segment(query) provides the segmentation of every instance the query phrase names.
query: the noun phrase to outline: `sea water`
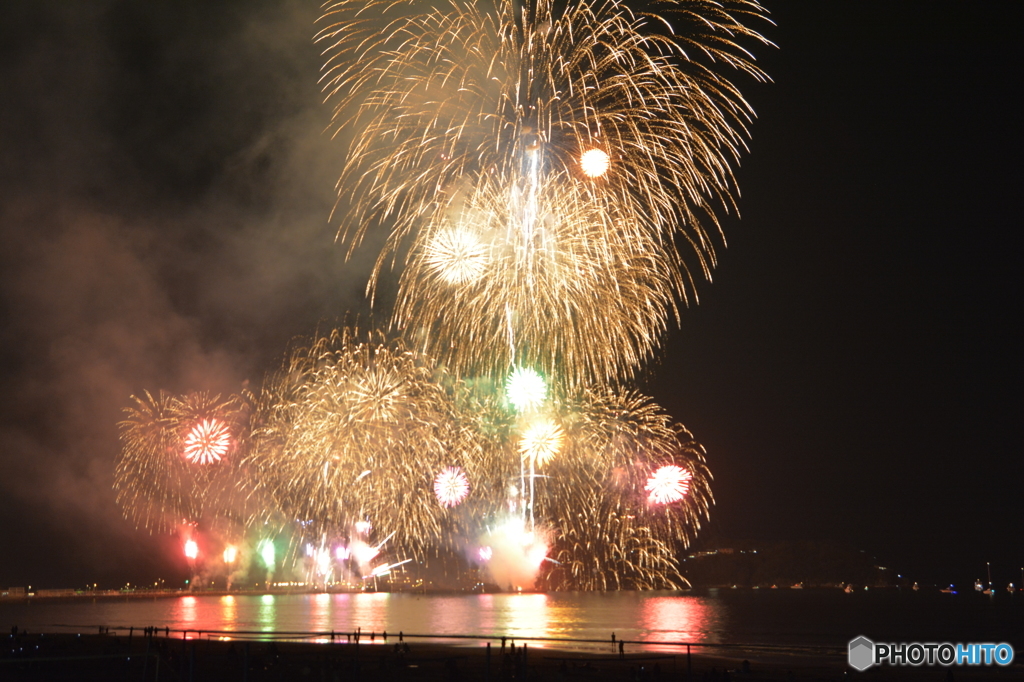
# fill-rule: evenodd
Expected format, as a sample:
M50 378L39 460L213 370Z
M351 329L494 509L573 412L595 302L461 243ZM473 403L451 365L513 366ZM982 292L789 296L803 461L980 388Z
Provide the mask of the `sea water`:
M875 641L1008 642L1024 652L1024 595L901 591L894 589L858 591L848 595L839 590L712 590L707 591L582 593L466 594L363 593L183 595L153 598L148 597L0 600L0 628L18 627L32 631L96 633L99 627L126 629L153 626L179 631L270 633L335 633L340 641L358 630L363 642L382 642L382 632L439 638L449 635L468 636L467 644L490 638L540 638L535 645L545 646L544 638L572 640L621 640L647 642L647 648L660 648L658 643L688 642L705 645L767 645L779 647L821 646L842 648L860 634Z

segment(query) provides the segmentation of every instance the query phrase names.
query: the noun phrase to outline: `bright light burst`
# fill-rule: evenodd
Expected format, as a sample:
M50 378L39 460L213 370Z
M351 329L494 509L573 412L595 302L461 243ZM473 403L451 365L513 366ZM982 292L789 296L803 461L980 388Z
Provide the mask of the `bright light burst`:
M458 467L446 467L434 478L434 489L436 497L443 507L454 507L461 503L469 493L469 483L465 473Z
M381 548L372 546L360 541L354 543L352 550L352 555L360 566L366 566L371 561L378 556Z
M519 441L519 451L522 456L536 466L543 466L560 452L565 436L563 429L555 422L547 418L539 418L528 425Z
M224 549L222 557L225 564L232 564L236 561L238 554L238 549L234 546L229 546Z
M190 539L184 543L184 553L187 558L191 560L195 560L198 556L198 545L195 541Z
M437 232L425 247L424 260L427 266L448 283L457 285L470 283L479 279L483 274L488 262L487 248L472 230L458 227L448 227Z
M274 569L276 562L276 550L273 541L268 539L264 539L259 544L257 548L258 553L266 568L271 571Z
M534 369L527 367L516 367L509 376L506 382L506 394L509 401L518 412L525 412L539 408L544 402L547 396L547 384L542 376Z
M605 174L609 168L610 164L610 159L607 153L603 149L594 148L584 152L580 158L580 166L585 175L592 178L596 178Z
M229 428L224 422L214 418L207 418L199 421L185 436L183 454L191 462L202 465L218 462L226 455L231 444L231 436Z
M325 576L329 574L331 570L331 556L329 550L326 548L319 548L315 556L316 567L318 572L321 576Z
M649 492L649 499L652 503L669 504L683 499L689 490L690 481L692 477L691 473L687 470L675 465L666 465L657 469L647 482L644 489Z

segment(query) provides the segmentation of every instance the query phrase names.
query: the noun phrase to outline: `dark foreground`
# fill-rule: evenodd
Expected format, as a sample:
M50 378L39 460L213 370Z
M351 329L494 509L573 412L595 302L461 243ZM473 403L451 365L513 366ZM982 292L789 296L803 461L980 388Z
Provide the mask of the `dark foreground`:
M0 661L0 680L113 680L194 682L242 680L248 682L295 680L329 681L446 680L481 682L523 680L602 680L733 682L836 680L898 680L919 681L1024 679L1024 666L1019 663L1003 668L873 668L861 674L848 667L843 652L809 650L800 654L766 651L737 652L736 657L685 651L658 653L624 650L621 654L611 645L607 653L521 646L464 647L394 640L355 644L339 638L336 643L276 642L198 638L165 637L163 631L153 637L136 631L131 635L18 634L4 636Z

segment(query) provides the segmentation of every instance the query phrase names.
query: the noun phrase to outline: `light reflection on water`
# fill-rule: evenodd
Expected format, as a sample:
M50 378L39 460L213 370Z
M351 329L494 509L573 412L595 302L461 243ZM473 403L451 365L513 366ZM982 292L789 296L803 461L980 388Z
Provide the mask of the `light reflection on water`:
M613 631L618 639L657 642L719 642L725 606L709 597L660 593L428 595L375 593L272 595L187 596L147 602L147 624L197 631L275 631L351 633L360 629L366 642L375 632L374 643L381 641L380 633L387 631L394 635L401 631L414 635L477 635L482 637L591 639L610 642Z
M640 614L640 623L643 633L638 639L653 642L682 642L721 643L721 633L725 626L725 605L714 601L714 608L705 600L659 596L650 598L644 601Z
M258 614L258 620L260 629L266 632L270 632L276 629L277 612L276 607L276 596L268 594L260 596L260 602ZM222 616L221 622L226 626L216 629L236 629L229 626L232 621L225 621ZM197 629L205 629L201 625L197 625Z
M231 595L224 595L220 600L223 615L223 619L228 622L232 622L237 618L237 613L235 597Z
M542 637L597 640L599 650L612 650L611 633L619 640L648 642L647 649L672 641L714 644L824 645L842 647L855 635L866 634L887 642L915 636L920 641L1008 641L1024 650L1020 632L1022 595L939 594L875 590L846 594L839 590L709 590L705 593L650 592L456 595L373 594L184 595L170 598L154 597L0 600L0 622L39 632L96 632L97 627L121 628L154 626L163 629L199 631L324 632L320 638L329 642L331 631L342 635L361 629L368 644L370 631L377 633L374 644L382 642L381 632L427 636L470 635L465 644L479 644L480 639Z

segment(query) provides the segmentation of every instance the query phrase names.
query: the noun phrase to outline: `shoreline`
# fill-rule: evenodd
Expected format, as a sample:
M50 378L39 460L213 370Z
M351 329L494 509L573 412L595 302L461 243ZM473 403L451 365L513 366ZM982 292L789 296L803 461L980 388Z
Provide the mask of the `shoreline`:
M35 600L64 600L162 598L190 596L251 596L276 595L360 594L463 595L467 596L489 594L559 594L534 590L504 591L499 589L487 590L476 590L449 588L428 588L377 590L336 587L325 589L311 589L307 587L286 587L282 586L226 589L200 588L193 590L181 589L97 590L56 589L39 589L34 592L0 593L0 603L14 603ZM706 595L721 592L741 591L739 592L805 590L809 592L844 592L842 585L770 586L709 585L682 588L675 590L623 590L627 592L647 593L655 592L685 595ZM909 588L887 585L870 587L871 591L896 592L911 592ZM943 591L936 588L922 588L923 593L938 593ZM974 590L964 590L953 594L971 594Z
M873 680L945 680L950 673L955 680L1020 679L1024 666L1019 663L1005 667L933 667L873 668L861 674L848 667L844 651L811 647L783 650L736 645L733 651L722 651L722 645L691 651L628 651L606 642L608 651L586 650L563 646L569 642L516 642L510 639L505 645L449 644L392 635L385 641L381 632L368 642L364 633L358 641L304 641L255 639L256 635L228 637L171 630L170 635L134 629L130 635L119 632L97 634L31 633L6 634L0 658L0 678L7 680L103 680L110 679L215 681L243 679L248 682L309 679L324 680L531 680L700 680L801 681L848 680L862 674Z

